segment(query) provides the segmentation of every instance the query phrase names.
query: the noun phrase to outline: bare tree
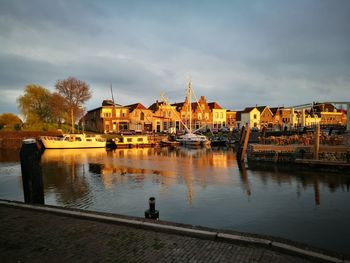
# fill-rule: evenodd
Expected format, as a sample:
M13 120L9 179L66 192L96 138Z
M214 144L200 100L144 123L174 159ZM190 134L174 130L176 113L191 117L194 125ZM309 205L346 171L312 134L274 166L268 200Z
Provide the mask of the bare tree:
M68 111L65 98L64 98L59 94L55 92L55 93L52 94L50 98L50 104L51 108L52 120L57 123L60 128L63 120L65 120L69 122L70 117L69 115L71 114L67 114L67 110Z
M72 131L74 134L74 125L76 118L81 110L84 103L91 98L91 92L88 84L83 81L77 79L73 77L68 78L63 80L57 80L55 86L58 93L64 98L65 98L66 104L71 114L72 127Z

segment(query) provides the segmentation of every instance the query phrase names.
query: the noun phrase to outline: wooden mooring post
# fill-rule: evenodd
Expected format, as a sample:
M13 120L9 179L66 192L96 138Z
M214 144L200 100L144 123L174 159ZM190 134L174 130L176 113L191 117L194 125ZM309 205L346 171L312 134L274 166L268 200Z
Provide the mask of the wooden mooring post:
M247 124L246 128L244 125L242 128L242 129L239 142L238 144L237 153L237 161L240 162L244 162L245 155L247 151L248 141L249 143L250 129L250 128Z
M246 155L249 140L250 132L250 127L248 126L246 131L244 141L241 157L241 162L243 162L245 157L245 153Z
M25 203L40 204L44 204L44 197L43 184L41 164L41 154L35 139L26 139L22 141L22 146L20 152L20 157L22 178L24 197Z

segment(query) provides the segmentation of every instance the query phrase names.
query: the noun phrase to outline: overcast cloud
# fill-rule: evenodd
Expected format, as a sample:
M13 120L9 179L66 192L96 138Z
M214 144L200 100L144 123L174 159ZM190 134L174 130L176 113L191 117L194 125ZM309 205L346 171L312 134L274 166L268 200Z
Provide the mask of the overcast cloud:
M87 109L99 107L103 99L111 97L109 86L112 82L116 102L124 105L140 102L148 106L160 97L160 92L164 91L172 103L184 100L186 84L191 77L196 96L202 95L228 109L239 109L257 104L275 106L299 104L315 101L336 100L350 100L350 0L319 0L211 1L92 1L0 0L0 113L7 112L17 113L16 98L23 93L25 86L30 83L39 84L53 91L55 81L73 76L87 82L92 89L93 97L87 104Z

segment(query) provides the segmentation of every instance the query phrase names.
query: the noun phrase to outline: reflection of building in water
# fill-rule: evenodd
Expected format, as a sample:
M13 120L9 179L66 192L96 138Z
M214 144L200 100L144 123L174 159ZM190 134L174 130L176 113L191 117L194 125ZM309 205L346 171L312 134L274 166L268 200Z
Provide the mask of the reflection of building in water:
M72 163L72 159L76 163L85 163L90 159L97 159L95 158L103 159L107 154L107 152L105 148L93 148L89 149L47 149L43 152L42 157L42 161L43 163L51 161L58 161L66 163Z
M44 187L45 195L48 196L54 194L57 203L67 206L83 203L84 207L88 205L92 202L92 196L89 184L85 175L84 163L82 163L78 154L72 154L65 156L61 150L62 155L56 151L57 155L49 156L47 153L42 160L42 168Z

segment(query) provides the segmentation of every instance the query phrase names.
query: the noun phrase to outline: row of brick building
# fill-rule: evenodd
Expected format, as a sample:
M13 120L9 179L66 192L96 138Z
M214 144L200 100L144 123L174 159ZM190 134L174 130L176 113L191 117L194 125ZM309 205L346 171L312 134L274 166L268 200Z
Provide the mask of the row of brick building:
M205 97L201 96L198 102L191 102L191 108L187 99L183 102L179 103L169 104L157 101L147 108L143 104L139 103L123 106L118 104L114 104L112 100L104 100L101 107L88 111L83 119L85 127L88 130L103 133L129 131L142 132L170 132L185 131L185 126L189 127L190 123L190 113L189 109L191 109L192 129L198 129L205 127L215 130L240 128L244 125L248 124L252 127L260 128L264 126L271 128L278 128L304 126L311 126L319 123L322 125L346 125L346 110L337 110L333 104L316 104L310 109L304 109L297 111L291 108L262 106L248 107L241 111L231 111L223 108L216 102L212 102L208 103Z
M169 104L157 101L147 108L143 104L139 103L124 106L115 104L110 100L103 101L102 106L98 108L88 111L84 118L84 125L87 130L104 133L113 132L131 131L142 132L168 132L185 131L185 126L189 127L190 123L189 103L186 98L185 102L179 103ZM199 101L191 104L192 120L191 125L194 129L198 129L202 127L209 127L215 129L219 129L227 126L226 119L226 109L223 109L217 102L207 102L203 95Z

